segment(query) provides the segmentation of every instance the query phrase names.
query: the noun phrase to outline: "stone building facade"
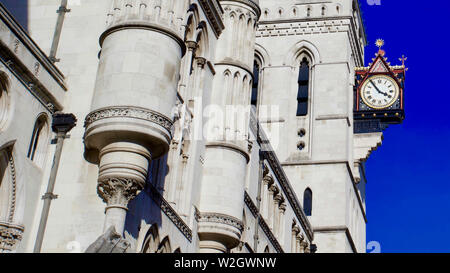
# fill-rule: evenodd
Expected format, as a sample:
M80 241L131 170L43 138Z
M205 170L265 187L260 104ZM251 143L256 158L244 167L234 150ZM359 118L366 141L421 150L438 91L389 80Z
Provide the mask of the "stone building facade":
M28 1L28 33L21 28L5 8L1 5L0 46L0 132L1 170L0 252L33 252L41 216L43 200L52 167L52 157L55 151L50 127L52 114L59 111L75 114L79 121L64 143L52 204L46 226L42 252L85 252L102 235L111 231L124 241L125 252L245 252L365 252L366 229L364 164L371 152L381 144L382 133L353 134L353 93L355 68L364 66L365 33L357 0L75 0L69 1Z

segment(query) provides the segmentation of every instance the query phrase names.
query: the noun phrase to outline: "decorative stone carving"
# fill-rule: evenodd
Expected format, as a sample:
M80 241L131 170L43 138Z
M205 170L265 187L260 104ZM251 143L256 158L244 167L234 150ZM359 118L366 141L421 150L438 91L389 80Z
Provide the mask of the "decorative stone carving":
M166 215L183 234L189 241L190 242L192 242L192 231L176 212L165 199L161 196L157 190L153 185L149 184L151 195L152 198ZM195 213L197 220L197 211L198 213L197 209Z
M131 245L127 240L123 239L121 235L116 232L114 226L112 226L93 243L88 247L85 253L124 253L128 250Z
M244 226L242 221L238 219L231 216L226 215L218 213L197 213L197 218L199 222L208 222L219 223L228 225L232 226L236 228L241 232L244 230Z
M9 161L10 172L11 182L11 198L9 210L8 220L11 224L12 223L14 219L15 208L16 204L16 191L17 187L16 178L16 171L14 159L12 155L12 151L10 150L8 151Z
M218 37L219 37L225 27L222 21L222 17L223 11L220 5L218 0L214 0L210 1L206 0L199 0L199 2L204 11L207 16L208 21L210 22L213 27L214 28L212 28L217 38Z
M129 201L136 197L139 192L143 189L145 185L141 183L134 179L126 178L106 178L98 181L97 192L103 200L109 206L118 206L126 208Z
M264 220L258 209L247 192L244 193L244 198L246 206L249 208L253 216L257 219L260 226L271 243L277 251L278 253L282 253L284 252L280 244L271 230L267 224Z
M0 222L0 253L5 252L9 252L13 251L16 244L22 240L22 235L24 231L24 227L23 226L10 224L8 223Z
M111 118L121 117L126 118L135 118L149 121L157 124L163 127L169 132L171 132L173 124L172 120L154 111L148 109L131 106L115 106L113 107L103 108L92 112L86 117L84 127L87 127L94 122L102 119Z

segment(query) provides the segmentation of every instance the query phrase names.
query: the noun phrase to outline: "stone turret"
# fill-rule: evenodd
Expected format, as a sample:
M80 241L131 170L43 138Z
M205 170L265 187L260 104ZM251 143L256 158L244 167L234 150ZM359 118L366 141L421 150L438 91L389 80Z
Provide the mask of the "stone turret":
M237 246L243 231L243 216L244 200L243 196L249 152L247 140L248 132L247 120L241 115L237 114L238 119L220 126L216 126L214 137L208 137L206 142L205 161L199 206L197 217L199 222L198 229L200 241L200 252L224 252ZM216 54L215 69L216 73L211 98L211 104L218 106L217 110L226 113L227 107L250 106L252 74L256 25L260 12L257 1L243 0L225 0L220 2L224 10L224 19L225 29L218 41ZM229 121L235 117L236 113L224 117ZM238 125L244 120L243 126Z
M107 204L104 230L114 225L119 234L122 234L128 202L135 197L145 184L150 160L163 154L168 150L171 139L172 121L171 113L176 101L180 62L185 50L182 25L184 15L189 1L183 0L114 0L108 17L107 28L100 38L101 52L94 94L91 109L85 120L85 156L88 161L99 164L98 193Z

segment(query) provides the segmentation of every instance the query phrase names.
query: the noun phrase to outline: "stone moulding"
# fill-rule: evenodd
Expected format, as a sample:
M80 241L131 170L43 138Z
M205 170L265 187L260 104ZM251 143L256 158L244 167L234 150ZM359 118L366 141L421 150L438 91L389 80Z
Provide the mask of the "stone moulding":
M304 212L302 207L299 202L295 192L290 184L281 164L278 159L269 141L257 119L254 111L251 111L250 120L250 128L255 136L256 136L257 140L261 147L262 153L263 158L268 162L280 185L296 216L299 220L309 240L313 242L314 235L313 230Z
M192 242L192 231L188 226L180 217L177 213L170 205L161 195L153 185L149 184L148 185L148 186L150 190L151 197L153 200L161 209L166 215L180 231L187 239L190 242Z
M39 80L19 61L15 58L12 54L4 45L0 40L0 61L10 72L23 86L28 92L40 102L42 106L48 110L51 113L55 112L55 110L61 110L62 108L61 104L57 100L45 86L41 84Z
M11 201L9 211L8 220L9 222L13 222L16 205L16 192L17 188L16 177L16 169L14 160L11 149L8 151L9 159L10 170L11 184Z
M4 7L3 5L0 5L0 21L8 28L9 28L14 35L20 42L20 43L30 51L36 59L48 72L63 89L67 91L67 87L66 85L64 76L58 68L53 64L49 58L29 36L26 32L8 11ZM15 43L15 47L17 47L19 43Z
M109 28L101 35L99 40L100 46L103 46L103 43L107 36L113 33L121 30L130 29L144 29L157 32L166 35L171 38L175 40L179 45L181 50L181 56L184 56L186 52L186 47L184 42L177 33L170 29L151 22L135 21L137 22L128 22L115 25Z
M244 225L242 221L234 217L227 215L219 213L203 213L196 211L196 215L195 215L198 222L202 222L217 223L228 225L233 227L237 229L242 233L244 229Z
M219 3L218 4L218 0L199 0L199 2L208 20L213 28L212 28L216 37L218 38L221 34L225 27L223 22L222 19L223 10Z
M251 7L255 12L258 18L259 18L261 14L261 10L259 6L258 1L252 0L220 0L221 2L225 1L232 2L238 2Z
M85 120L84 128L86 128L96 121L109 118L116 118L120 117L127 118L135 118L144 120L152 122L159 125L165 129L170 133L173 125L173 121L167 117L154 111L147 109L139 107L131 106L111 106L113 107L102 108L94 111L88 114Z
M258 223L271 243L278 253L284 253L282 247L276 238L263 218L260 214L258 209L253 202L251 198L247 192L246 193L245 191L244 196L245 203L251 212L254 217L258 219Z

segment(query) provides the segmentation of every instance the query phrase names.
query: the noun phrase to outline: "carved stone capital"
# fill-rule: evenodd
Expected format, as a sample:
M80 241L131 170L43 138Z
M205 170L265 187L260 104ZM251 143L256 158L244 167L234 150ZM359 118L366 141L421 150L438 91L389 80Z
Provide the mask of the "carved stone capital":
M300 228L297 226L293 226L292 228L292 232L297 236L300 232Z
M276 204L281 204L282 199L283 201L283 196L282 198L281 194L278 194L274 196L274 200Z
M196 57L195 59L197 63L197 66L202 69L203 69L206 63L206 59L202 57Z
M2 222L0 222L0 253L5 252L9 252L13 250L17 243L21 241L22 239L22 235L24 231L24 227L19 225L15 225Z
M197 42L193 41L186 41L186 45L188 49L189 50L193 52L195 52L195 50L196 50L198 46Z
M279 189L277 185L273 185L271 186L270 186L269 190L271 193L272 191L275 196L279 191Z
M264 185L267 185L268 188L270 188L274 182L274 179L272 175L268 174L269 175L264 176L263 181Z
M134 179L128 178L105 178L98 181L97 191L99 195L108 206L109 207L121 207L126 209L129 201L135 198L144 187L144 184Z

